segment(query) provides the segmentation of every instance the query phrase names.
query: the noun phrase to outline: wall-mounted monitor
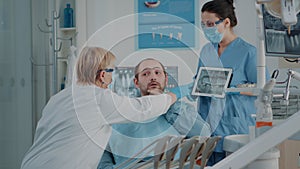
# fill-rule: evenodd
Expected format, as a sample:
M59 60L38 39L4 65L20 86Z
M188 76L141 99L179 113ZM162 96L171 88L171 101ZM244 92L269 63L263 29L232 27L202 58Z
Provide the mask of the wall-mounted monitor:
M288 33L288 28L284 25L282 23L280 18L277 18L273 16L267 11L265 6L263 5L262 5L264 33L265 44L266 56L272 56L283 57L296 58L300 57L300 13L297 14L297 19L298 21L296 25L292 25L290 33Z

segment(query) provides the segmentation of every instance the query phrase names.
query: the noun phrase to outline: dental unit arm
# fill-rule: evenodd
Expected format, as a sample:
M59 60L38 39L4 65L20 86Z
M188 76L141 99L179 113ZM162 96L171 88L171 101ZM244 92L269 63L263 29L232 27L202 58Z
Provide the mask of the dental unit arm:
M283 105L287 105L285 106L289 105L289 99L290 91L290 87L291 79L293 78L299 81L300 81L300 73L297 72L290 69L289 68L287 75L288 73L288 77L286 86L285 91L283 97L283 101L280 103Z
M264 127L272 127L273 123L272 125L273 116L271 104L273 99L273 93L272 91L276 83L275 77L274 79L273 77L270 81L265 84L259 95L257 100L255 102L257 108L256 117L256 129L257 127L256 136L257 136L261 135L264 131L262 130L265 130Z

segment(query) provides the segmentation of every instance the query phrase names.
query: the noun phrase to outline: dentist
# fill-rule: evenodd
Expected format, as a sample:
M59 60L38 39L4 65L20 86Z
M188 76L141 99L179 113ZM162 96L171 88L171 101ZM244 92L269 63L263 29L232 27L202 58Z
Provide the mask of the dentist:
M156 88L148 91L151 95L139 98L131 98L115 95L108 87L112 80L112 74L114 67L115 56L110 52L98 47L85 47L82 51L77 62L76 69L77 81L72 86L60 92L52 97L43 110L41 118L38 123L33 144L23 159L21 169L56 169L60 168L71 169L95 169L107 145L111 132L111 125L117 123L138 122L147 120L165 113L168 109L176 100L176 96L172 93L153 95L159 93Z

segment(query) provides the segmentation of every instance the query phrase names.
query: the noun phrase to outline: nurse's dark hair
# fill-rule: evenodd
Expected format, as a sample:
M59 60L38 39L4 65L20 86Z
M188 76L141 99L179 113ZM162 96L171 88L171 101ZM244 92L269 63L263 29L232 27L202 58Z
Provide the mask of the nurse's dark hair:
M229 18L230 20L230 26L233 27L237 25L237 19L235 13L235 8L233 5L233 0L213 0L204 4L201 10L202 13L205 12L215 13L216 14L218 18L223 19Z

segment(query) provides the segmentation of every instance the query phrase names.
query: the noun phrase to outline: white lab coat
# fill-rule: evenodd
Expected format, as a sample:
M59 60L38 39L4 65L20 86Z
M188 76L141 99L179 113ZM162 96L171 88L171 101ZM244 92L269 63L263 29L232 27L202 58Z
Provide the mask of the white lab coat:
M119 96L115 94L108 89L104 89L94 86L78 86L74 85L65 89L51 98L43 111L42 117L38 123L33 144L23 159L21 169L56 169L60 168L67 169L96 169L111 134L111 124L133 121L143 121L160 115L166 112L171 104L171 97L165 94L153 96L148 96L140 98L131 98Z

